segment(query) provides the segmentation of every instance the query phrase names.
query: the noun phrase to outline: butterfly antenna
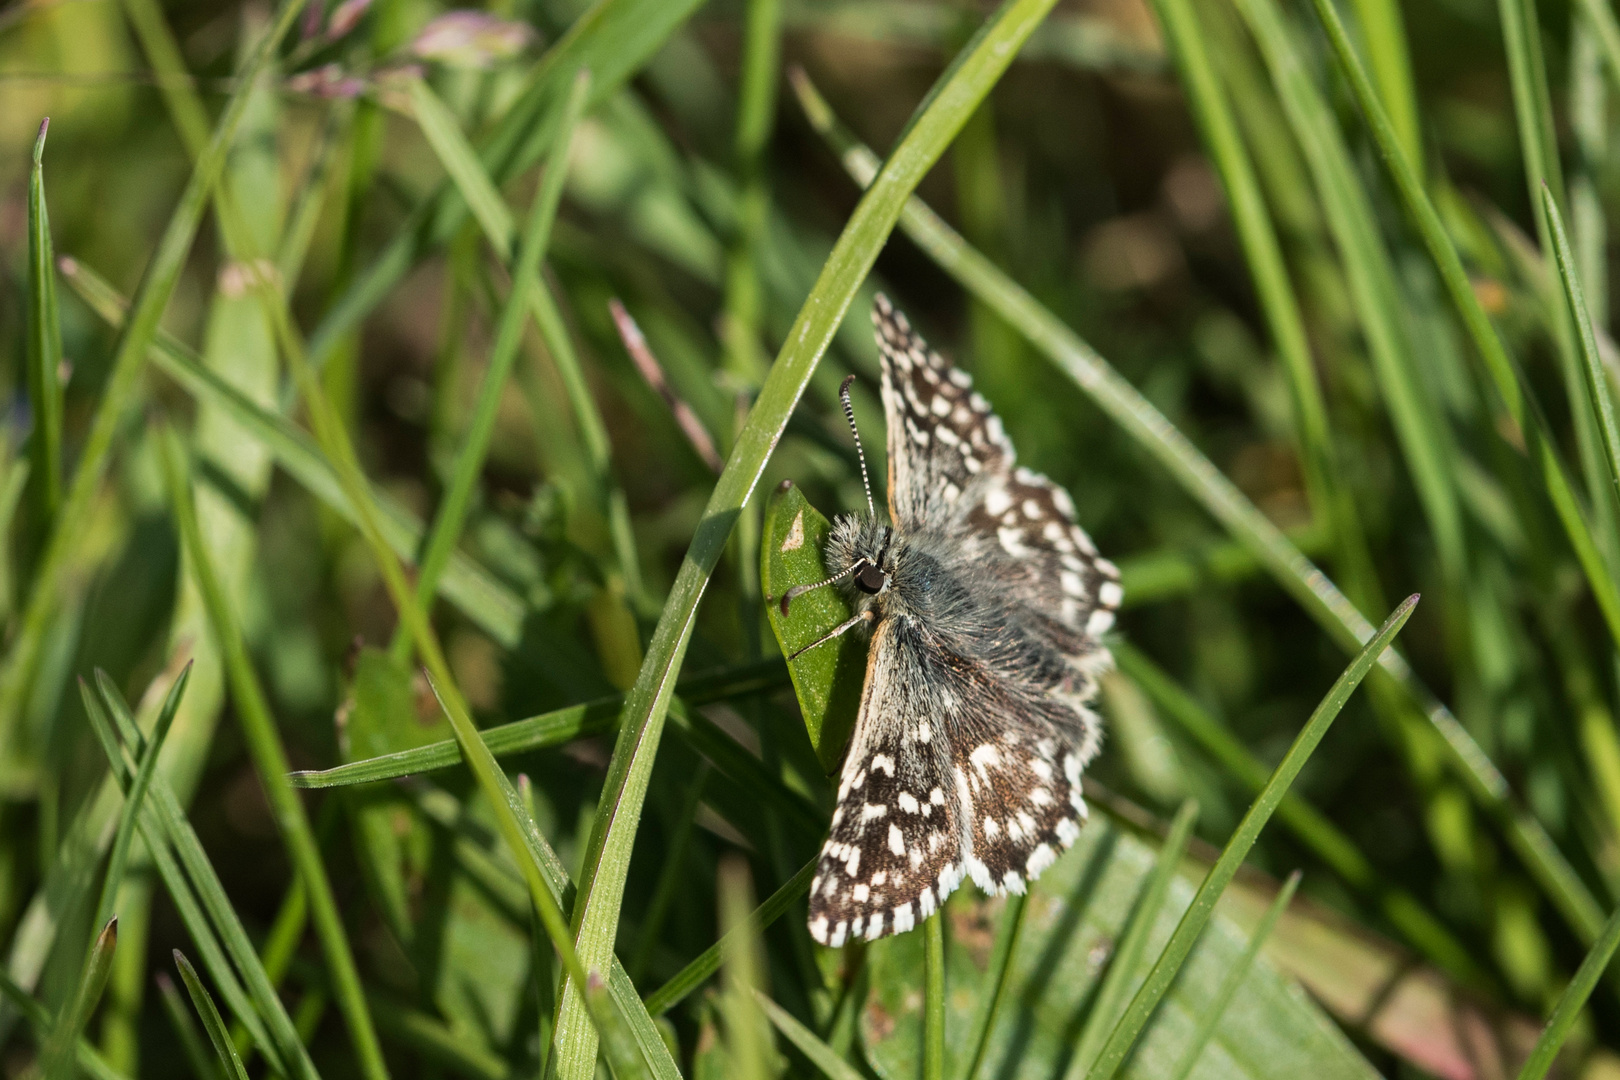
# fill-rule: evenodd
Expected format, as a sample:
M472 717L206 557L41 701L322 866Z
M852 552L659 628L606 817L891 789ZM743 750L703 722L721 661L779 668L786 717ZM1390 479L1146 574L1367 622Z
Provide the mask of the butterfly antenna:
M865 456L852 408L850 393L850 386L858 377L852 373L843 380L839 393L840 400L856 446L869 512L875 520L876 517Z
M790 602L798 596L832 584L838 581L866 565L866 561L858 558L853 564L844 570L820 582L793 586L784 593L780 601L780 612L785 619L788 615Z

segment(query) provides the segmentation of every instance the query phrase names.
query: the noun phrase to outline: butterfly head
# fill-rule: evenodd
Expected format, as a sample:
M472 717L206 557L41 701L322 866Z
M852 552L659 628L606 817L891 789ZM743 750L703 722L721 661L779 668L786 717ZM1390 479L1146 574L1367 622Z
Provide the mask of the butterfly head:
M829 569L834 580L846 578L855 591L862 597L877 597L888 588L894 567L894 535L892 527L866 515L851 514L841 516L836 520L826 548Z

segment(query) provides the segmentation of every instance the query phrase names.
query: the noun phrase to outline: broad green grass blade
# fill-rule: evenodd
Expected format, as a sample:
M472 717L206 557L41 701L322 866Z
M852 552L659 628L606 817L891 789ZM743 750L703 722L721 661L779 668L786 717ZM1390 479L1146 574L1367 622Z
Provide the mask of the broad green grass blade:
M1337 13L1328 0L1312 0L1338 60L1409 215L1415 223L1445 287L1512 421L1517 425L1612 636L1620 642L1620 591L1609 575L1557 453L1548 425L1520 384L1519 374L1477 297L1460 258L1412 166L1408 162ZM1595 933L1596 925L1586 925L1582 934Z
M1596 424L1608 468L1607 481L1612 486L1620 487L1620 425L1617 425L1611 392L1594 333L1573 253L1556 203L1549 188L1544 186L1540 191L1544 215L1547 219L1565 302L1576 329L1584 378L1586 408Z
M222 1017L194 968L181 951L176 949L172 955L189 995L229 1080L248 1080L246 1069L226 1030Z
M1191 0L1156 0L1155 9L1180 71L1183 86L1221 179L1227 201L1273 341L1287 375L1294 408L1296 430L1313 508L1330 519L1341 556L1341 571L1361 607L1377 610L1383 606L1363 531L1347 484L1335 462L1326 409L1299 304L1257 177L1205 45L1205 36Z
M62 446L62 391L58 374L62 359L61 329L55 286L54 256L43 176L43 158L49 120L43 119L34 145L28 190L28 319L26 380L33 425L30 447L30 473L34 480L41 535L48 531L61 502Z
M500 315L496 337L462 445L452 470L452 477L435 516L420 563L416 592L418 604L428 611L442 575L466 521L494 431L499 403L519 351L529 302L540 286L539 277L567 173L567 162L575 127L581 118L590 87L590 72L582 70L574 80L563 110L561 124L531 210L517 254L510 294ZM419 79L411 84L420 115L425 101L434 103L427 110L441 109L450 131L459 139L459 130L449 114ZM408 658L409 638L400 627L390 653L402 663ZM469 148L465 148L462 170L472 176L485 176ZM448 164L455 151L440 150L440 158ZM490 188L503 214L506 206Z
M945 1080L945 1004L946 984L943 919L943 912L936 912L923 921L922 931L924 939L924 1013L922 1057L923 1067L922 1072L923 1080Z
M492 753L499 757L560 745L583 735L611 732L616 728L625 698L621 694L481 730L482 738ZM288 775L295 787L315 789L371 783L454 766L463 762L462 752L455 740L445 740L425 746L375 757L324 770L295 772ZM771 691L787 682L787 671L779 661L765 661L683 679L676 687L681 700L690 706Z
M852 214L801 309L738 437L674 582L635 685L630 694L592 832L574 918L583 962L601 967L612 954L632 848L673 685L692 632L697 606L740 512L756 486L796 404L914 188L939 157L1053 5L1053 0L1010 0L985 23L983 32L941 81ZM588 1080L595 1061L594 1036L585 1021L576 986L564 986L557 1035L559 1080Z
M699 0L597 0L540 59L516 100L500 120L478 155L485 171L497 185L508 181L538 160L547 149L555 130L547 117L548 106L565 95L568 82L581 67L594 72L590 107L603 101L622 87L694 12ZM397 284L432 246L446 241L461 225L468 209L458 189L447 183L413 212L384 250L341 296L309 338L310 363L319 368L344 339Z
M59 1016L45 1055L44 1070L47 1080L73 1080L77 1045L105 989L112 967L117 941L117 918L106 923L90 946L70 1005Z
M1111 1033L1088 1077L1092 1080L1112 1080L1212 916L1216 902L1237 871L1295 778L1351 695L1413 612L1419 598L1414 595L1399 605L1335 683L1302 730L1238 826L1137 993Z
M1236 0L1236 5L1259 46L1283 110L1311 174L1328 225L1337 246L1379 385L1432 533L1443 573L1460 589L1467 572L1466 543L1458 497L1451 478L1456 453L1446 421L1417 376L1418 366L1408 332L1400 317L1402 282L1379 230L1376 212L1356 172L1353 157L1340 134L1333 110L1310 73L1296 39L1274 0Z
M830 1046L773 1001L759 994L759 1002L772 1024L829 1080L864 1080L864 1074L845 1060Z
M223 994L239 972L244 992L228 1002L279 1073L294 1080L319 1080L319 1075L209 859L167 780L160 772L151 782L142 834L199 950L213 951L218 959L203 958ZM108 730L105 741L120 737L138 758L147 743L111 680L98 676L99 700L84 686L85 705L93 721L104 725L107 714L117 725L117 736ZM116 779L127 790L133 779L114 740L106 749ZM180 864L175 867L167 855L171 846ZM194 886L196 903L190 903Z
M1291 900L1302 876L1296 869L1285 881L1276 898L1252 933L1244 953L1232 967L1215 1000L1200 1019L1198 1029L1174 1070L1168 1080L1187 1080L1218 1027L1227 1007L1248 974L1263 945Z
M165 332L159 330L152 348L154 362L198 400L219 406L273 452L279 464L310 493L352 524L359 516L338 482L336 469L310 437L284 417L267 410L208 367L190 349ZM496 641L510 649L519 642L526 603L465 554L453 552L441 582L444 595ZM64 258L61 271L80 296L109 324L119 326L126 303L105 281L81 263ZM410 559L418 551L424 531L420 521L389 497L373 491L384 535L395 554Z
M236 74L236 85L203 156L199 160L134 295L130 312L113 352L108 376L72 480L35 573L24 615L0 671L0 744L10 741L60 595L62 578L68 568L70 548L83 533L117 434L137 393L144 364L160 320L178 281L210 194L220 176L254 84L303 5L301 0L287 0L268 33Z
M1597 983L1609 966L1620 943L1620 907L1610 916L1596 942L1591 947L1576 974L1560 997L1531 1054L1518 1075L1519 1080L1541 1080L1546 1076Z
M105 925L115 917L114 907L123 878L135 829L156 767L159 753L176 715L191 671L189 662L172 686L144 751L141 755L136 773L119 820L93 925Z
M1338 588L1181 433L1143 395L1034 297L972 248L920 199L913 198L901 218L902 229L940 266L1027 337L1132 438L1164 465L1178 483L1259 560L1272 576L1346 651L1354 653L1375 631ZM1379 663L1440 734L1456 770L1472 796L1497 819L1519 857L1585 940L1593 940L1602 922L1601 908L1538 821L1514 802L1507 779L1456 717L1421 681L1399 653L1389 649ZM831 143L857 184L870 184L877 159L844 130L802 71L794 72L793 83L812 126Z
M737 947L744 933L762 933L806 893L814 876L817 859L813 858L755 910L745 924L728 933L645 999L648 1013L656 1017L667 1011L682 1000L720 969L728 954Z
M1296 792L1289 792L1277 809L1278 821L1348 884L1374 902L1387 920L1413 948L1465 985L1483 989L1493 988L1493 981L1442 920L1409 891L1387 880L1350 836ZM1121 671L1138 685L1169 719L1203 748L1229 774L1253 794L1262 791L1270 774L1264 763L1188 692L1173 681L1157 664L1127 642L1119 641L1110 646Z
M202 536L192 497L191 467L178 435L164 424L157 431L173 515L180 529L192 574L203 597L215 637L219 643L236 713L283 842L305 888L316 930L362 1073L373 1080L386 1080L388 1072L369 1012L347 932L303 802L288 781L289 764L269 704L252 662L243 633Z
M1086 1076L1097 1059L1105 1043L1122 1016L1129 1000L1127 995L1140 976L1149 936L1164 907L1199 813L1198 803L1189 799L1179 808L1156 858L1154 867L1131 914L1125 933L1109 961L1109 967L1097 991L1065 1075L1072 1078Z

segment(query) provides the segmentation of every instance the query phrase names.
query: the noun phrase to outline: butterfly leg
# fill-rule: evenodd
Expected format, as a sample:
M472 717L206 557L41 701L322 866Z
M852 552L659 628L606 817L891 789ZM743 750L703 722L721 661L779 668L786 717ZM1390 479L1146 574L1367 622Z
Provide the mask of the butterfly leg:
M791 654L787 659L792 662L805 653L845 633L863 621L869 622L875 618L875 613L869 610L857 614L818 639Z

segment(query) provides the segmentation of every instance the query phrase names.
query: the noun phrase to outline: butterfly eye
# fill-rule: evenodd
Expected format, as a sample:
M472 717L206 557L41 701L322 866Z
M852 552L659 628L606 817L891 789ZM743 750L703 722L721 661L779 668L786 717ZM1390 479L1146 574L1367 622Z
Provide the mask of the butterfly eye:
M883 587L886 580L886 573L878 567L868 563L855 575L854 582L857 589L869 595L876 595Z

